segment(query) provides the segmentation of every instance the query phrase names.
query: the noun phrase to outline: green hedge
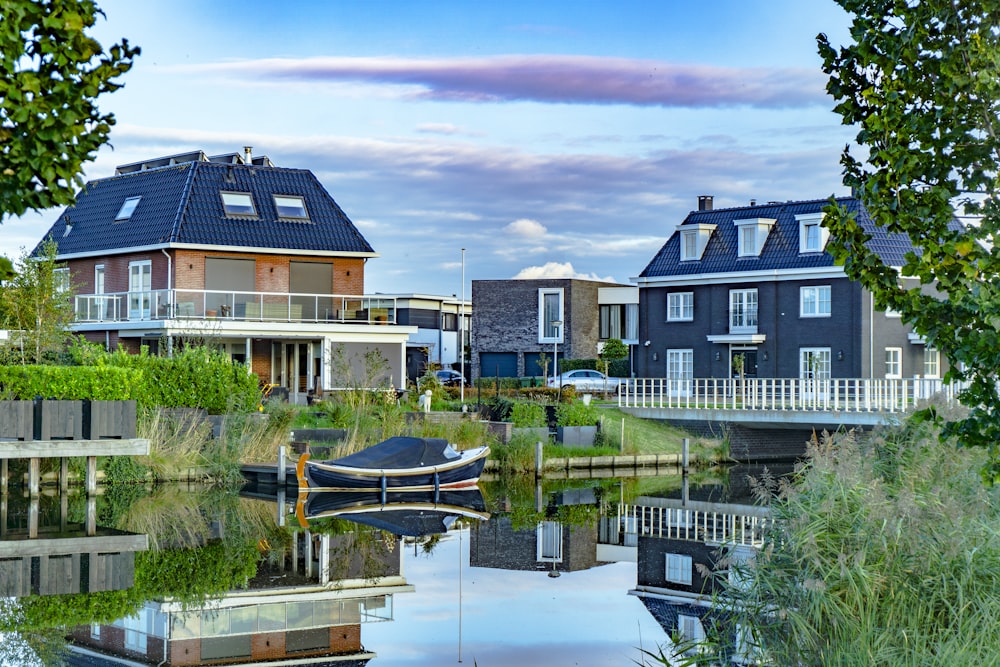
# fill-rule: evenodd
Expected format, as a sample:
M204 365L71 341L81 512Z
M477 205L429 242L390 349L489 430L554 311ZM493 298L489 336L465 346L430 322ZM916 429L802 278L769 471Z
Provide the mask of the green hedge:
M603 364L597 359L560 359L559 364L560 372L566 372L580 369L597 370L602 371ZM609 370L608 375L612 377L630 377L631 373L630 370L629 361L626 357L625 359L617 359L609 361Z
M38 397L65 400L124 400L141 399L146 383L142 372L135 369L112 367L84 367L32 365L28 366L0 366L0 398L28 400Z

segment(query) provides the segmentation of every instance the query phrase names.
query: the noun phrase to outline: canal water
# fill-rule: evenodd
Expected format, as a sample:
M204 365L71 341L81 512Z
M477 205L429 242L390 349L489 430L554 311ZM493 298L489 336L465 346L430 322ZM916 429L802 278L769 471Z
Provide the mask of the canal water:
M97 498L53 493L29 501L17 488L3 497L0 514L0 665L42 664L33 657L72 642L71 664L109 665L122 658L138 663L203 664L224 660L232 664L265 664L267 660L296 660L294 664L395 666L476 665L481 667L643 664L643 649L657 653L676 629L649 605L650 565L641 564L644 552L662 577L663 553L639 545L661 531L696 526L695 514L678 508L712 508L716 514L729 503L747 503L744 471L728 471L687 478L677 474L636 478L534 482L527 478L480 482L480 490L426 504L412 503L392 513L369 512L364 499L306 503L265 488L244 488L240 493L186 486L106 489ZM703 527L668 536L698 544L711 539Z

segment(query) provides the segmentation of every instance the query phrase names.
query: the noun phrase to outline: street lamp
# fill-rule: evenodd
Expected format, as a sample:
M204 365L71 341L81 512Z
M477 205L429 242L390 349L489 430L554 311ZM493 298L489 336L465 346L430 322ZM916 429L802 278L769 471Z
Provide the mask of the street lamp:
M555 320L551 322L555 333L553 343L553 384L558 387L559 383L558 376L558 359L557 352L558 340L563 322L559 320Z

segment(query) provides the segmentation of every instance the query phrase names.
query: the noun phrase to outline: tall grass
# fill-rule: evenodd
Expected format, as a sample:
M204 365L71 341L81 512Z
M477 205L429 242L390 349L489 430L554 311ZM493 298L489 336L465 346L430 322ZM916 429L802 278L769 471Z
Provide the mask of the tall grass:
M939 442L937 430L926 424L909 423L862 440L849 433L821 439L810 446L808 460L791 484L769 485L761 495L771 503L775 524L752 566L733 566L747 583L743 588L730 587L717 601L734 622L753 629L759 657L777 665L1000 665L1000 489L984 487L979 476L984 453Z

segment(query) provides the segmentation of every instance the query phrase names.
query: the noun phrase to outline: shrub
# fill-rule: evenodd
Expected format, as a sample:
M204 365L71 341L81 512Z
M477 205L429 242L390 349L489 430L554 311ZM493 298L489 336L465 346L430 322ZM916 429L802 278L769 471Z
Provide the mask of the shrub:
M538 403L519 401L514 403L511 408L509 418L514 427L524 428L539 427L545 427L547 424L546 414L544 406Z
M561 426L592 426L598 424L598 415L597 408L592 405L588 405L580 401L573 400L568 402L560 403L556 409L556 414L557 424Z

